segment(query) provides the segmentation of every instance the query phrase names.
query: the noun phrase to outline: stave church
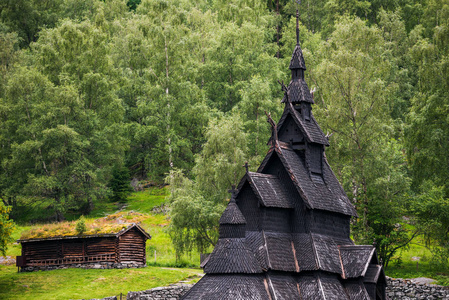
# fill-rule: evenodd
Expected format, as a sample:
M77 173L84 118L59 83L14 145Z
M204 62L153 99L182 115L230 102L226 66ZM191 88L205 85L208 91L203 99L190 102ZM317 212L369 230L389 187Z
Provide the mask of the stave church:
M358 215L330 167L325 155L325 149L329 144L328 138L324 135L312 113L313 97L304 78L306 67L299 41L298 15L296 35L297 43L290 62L291 80L288 87L283 86L284 94L282 101L285 106L282 116L277 124L269 117L272 128L272 134L269 140L270 149L256 172L246 171L238 186L232 190L232 197L219 222L219 239L213 251L202 264L205 275L182 299L189 300L208 299L227 300L246 299L274 299L373 300L386 299L386 277L373 245L355 245L350 236L350 219Z

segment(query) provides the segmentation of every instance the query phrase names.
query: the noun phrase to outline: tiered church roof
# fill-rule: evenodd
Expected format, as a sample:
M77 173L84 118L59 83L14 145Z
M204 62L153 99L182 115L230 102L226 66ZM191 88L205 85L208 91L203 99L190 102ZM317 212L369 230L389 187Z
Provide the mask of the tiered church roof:
M355 245L350 238L350 218L358 215L332 171L324 154L325 147L330 144L312 114L313 98L304 79L305 63L299 41L299 30L297 25L297 44L293 53L290 65L292 80L284 90L285 109L279 123L273 124L273 132L269 142L271 148L256 173L247 171L241 180L220 220L220 232L219 239L212 253L202 264L206 274L182 299L271 299L321 299L368 300L387 299L385 291L386 281L382 267L378 260L374 246Z

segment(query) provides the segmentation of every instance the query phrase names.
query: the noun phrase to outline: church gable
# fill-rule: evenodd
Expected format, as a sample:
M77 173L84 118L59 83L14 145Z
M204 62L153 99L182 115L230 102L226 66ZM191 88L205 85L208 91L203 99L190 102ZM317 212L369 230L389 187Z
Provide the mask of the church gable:
M311 109L310 104L296 105L295 106L291 103L286 103L284 111L277 125L279 140L289 143L289 140L285 140L281 138L281 135L286 133L280 131L285 130L289 127L284 127L284 123L290 122L292 119L297 126L297 132L300 132L304 137L306 142L311 143L315 143L327 146L329 146L329 142L327 138L322 131L312 113L311 114ZM292 132L289 130L290 134Z
M295 121L290 113L288 113L285 120L278 130L278 136L280 141L287 143L291 143L295 149L304 149L304 145L305 141L304 139L304 135L301 129Z

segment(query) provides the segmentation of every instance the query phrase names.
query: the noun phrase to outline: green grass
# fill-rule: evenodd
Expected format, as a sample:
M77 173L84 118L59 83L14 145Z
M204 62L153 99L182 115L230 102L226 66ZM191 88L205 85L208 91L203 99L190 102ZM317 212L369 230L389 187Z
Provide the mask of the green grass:
M21 254L21 246L20 244L15 242L16 240L20 239L22 232L26 230L28 230L33 226L24 226L16 225L14 230L12 234L12 238L14 239L14 242L9 244L8 247L6 254L8 256L20 256Z
M410 278L425 277L435 279L437 284L449 286L449 271L444 265L436 263L433 259L431 251L425 247L425 244L421 237L416 237L410 244L408 248L401 250L394 258L386 270L386 275L395 278ZM414 259L420 258L418 262Z
M150 213L153 208L161 205L165 203L169 194L169 191L167 187L160 188L155 187L139 192L134 192L129 195L126 203L108 202L107 200L103 199L94 203L94 208L88 217L96 218L103 217L107 215L111 214L115 212L121 207L126 211L132 210L144 213ZM76 219L80 215L77 215Z
M0 299L80 299L101 298L116 295L125 294L129 291L138 291L160 286L164 286L181 281L190 280L193 282L197 282L197 275L203 272L198 269L184 269L149 267L137 269L124 269L120 270L114 269L109 270L91 269L87 270L81 269L71 269L33 272L27 273L17 273L17 269L13 266L0 266Z
M126 210L133 210L141 212L150 212L154 207L159 206L165 203L169 194L169 189L166 187L160 189L158 188L153 188L140 192L135 192L131 194L128 198Z

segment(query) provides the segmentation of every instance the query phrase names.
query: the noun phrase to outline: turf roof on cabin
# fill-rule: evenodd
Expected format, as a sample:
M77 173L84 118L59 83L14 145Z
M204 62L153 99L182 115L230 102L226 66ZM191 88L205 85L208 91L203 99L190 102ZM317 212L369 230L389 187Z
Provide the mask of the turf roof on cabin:
M95 236L113 235L118 233L131 227L142 221L145 216L141 213L130 211L132 212L118 212L99 219L85 221L86 227L86 231L81 236L85 237L94 235ZM35 227L22 233L20 240L62 238L77 237L79 236L76 231L76 225L78 221L73 221L69 222L65 222L45 224Z

